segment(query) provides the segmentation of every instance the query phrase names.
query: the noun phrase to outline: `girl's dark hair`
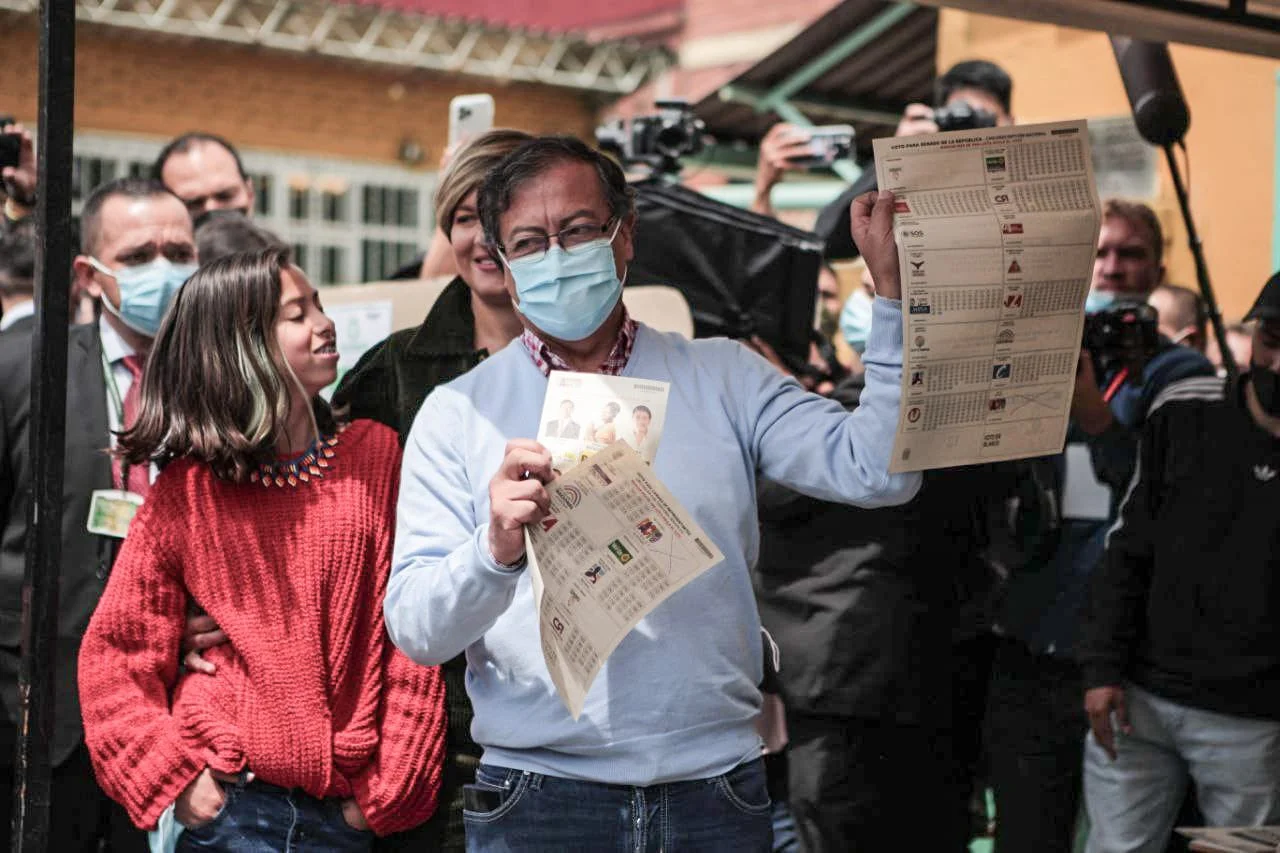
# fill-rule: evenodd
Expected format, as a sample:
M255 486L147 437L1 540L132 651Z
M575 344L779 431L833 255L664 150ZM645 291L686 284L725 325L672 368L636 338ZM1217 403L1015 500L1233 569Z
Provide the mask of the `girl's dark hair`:
M209 464L219 478L244 482L260 465L275 460L277 439L285 428L293 400L302 390L278 347L275 330L281 295L281 273L289 264L289 249L279 246L262 251L231 254L200 268L179 291L159 328L142 378L139 414L135 425L120 436L119 453L131 464L163 463L186 456ZM335 428L329 405L317 397L311 402L318 430L327 433Z

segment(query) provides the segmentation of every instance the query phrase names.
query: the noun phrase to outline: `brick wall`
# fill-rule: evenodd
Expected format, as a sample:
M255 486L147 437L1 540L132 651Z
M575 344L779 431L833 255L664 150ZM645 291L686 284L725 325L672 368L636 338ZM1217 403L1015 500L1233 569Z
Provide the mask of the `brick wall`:
M457 77L193 40L122 33L117 29L80 25L77 35L76 125L79 130L135 134L163 138L196 128L221 134L243 147L394 163L401 141L410 137L426 150L425 168L434 168L447 139L447 104L454 95L484 91L494 94L498 124L540 133L563 132L589 136L595 121L588 94L536 85L501 85L489 80ZM35 16L0 15L0 112L10 112L29 122L35 118L37 95L37 49Z

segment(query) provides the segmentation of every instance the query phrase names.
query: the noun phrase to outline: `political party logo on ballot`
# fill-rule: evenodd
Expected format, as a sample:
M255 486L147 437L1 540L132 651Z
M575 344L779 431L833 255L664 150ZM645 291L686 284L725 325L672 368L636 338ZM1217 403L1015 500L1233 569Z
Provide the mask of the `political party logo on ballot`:
M591 584L595 584L608 572L603 564L596 564L584 572L584 576L588 579Z
M558 495L560 500L564 505L566 509L571 510L575 508L581 503L583 495L581 489L575 485L565 484L558 491ZM593 466L593 468L598 468L598 466Z
M1024 233L1023 224L1014 222L1016 223L1005 223L1002 227L1002 232L1007 235L1015 235Z
M911 209L907 200L899 198L895 200L894 212L898 214L911 214Z
M909 313L913 315L931 314L931 307L927 297L911 297L909 307Z
M924 385L924 370L916 370L912 372L910 384L912 386Z
M913 423L913 424L919 421L922 413L920 407L913 407L908 410L907 417L908 422Z
M594 464L590 466L590 476L593 481L602 486L609 486L612 482L611 478L606 474L602 468L598 465Z
M552 622L552 626L558 635L562 635L566 626L559 617L553 617Z
M1004 328L997 335L997 344L1003 344L1001 345L1011 344L1014 342L1015 336L1014 331L1009 328Z
M663 534L656 524L651 519L646 518L637 525L637 532L650 544L655 544L662 540Z
M621 565L625 565L633 559L633 556L621 540L615 540L609 543L608 548Z
M549 516L541 521L541 527L544 533L549 532L557 525L558 519L553 516Z
M920 261L910 261L912 268L911 275L914 277L924 277L926 274L923 268L926 261L922 260Z
M922 335L917 335L914 340L914 344L917 349L921 349L924 348L926 341L925 337Z
M1000 397L996 397L989 400L989 411L996 412L1002 411L1006 408L1007 402L1006 398Z
M1021 308L1023 304L1023 293L1007 293L1005 299L1005 308Z
M1011 363L1005 362L993 366L992 376L993 380L1002 380L1011 378Z
M1008 269L1008 274L1017 274L1022 272L1022 268L1015 258L1011 263Z
M994 155L985 157L986 170L990 173L1006 171L1006 157L1002 155Z

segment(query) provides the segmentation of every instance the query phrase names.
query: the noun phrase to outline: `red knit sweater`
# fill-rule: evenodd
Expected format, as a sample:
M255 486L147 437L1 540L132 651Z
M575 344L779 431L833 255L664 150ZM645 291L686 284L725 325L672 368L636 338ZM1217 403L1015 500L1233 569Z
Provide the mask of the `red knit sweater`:
M382 604L389 571L400 453L395 432L371 421L356 421L341 435L324 478L285 488L221 481L203 464L183 460L167 465L135 519L80 648L79 682L86 740L99 781L139 827L149 828L205 766L231 774L247 768L266 783L301 788L316 797L354 797L374 831L382 835L419 824L434 812L443 764L445 717L443 681L436 668L419 667L394 648L382 625ZM178 674L188 596L205 609L228 635L229 642L205 654L217 667L216 675Z

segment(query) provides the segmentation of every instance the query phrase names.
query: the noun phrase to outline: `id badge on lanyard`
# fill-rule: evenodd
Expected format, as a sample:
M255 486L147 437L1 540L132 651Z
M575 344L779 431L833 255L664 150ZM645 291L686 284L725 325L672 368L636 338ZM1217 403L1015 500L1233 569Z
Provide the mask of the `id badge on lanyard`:
M121 478L117 488L92 491L89 513L86 525L89 532L124 540L133 519L144 500L141 496L126 489L129 465L125 463L121 467ZM124 420L123 401L110 366L104 354L102 360L105 381L110 401L116 415L116 426L122 425Z

